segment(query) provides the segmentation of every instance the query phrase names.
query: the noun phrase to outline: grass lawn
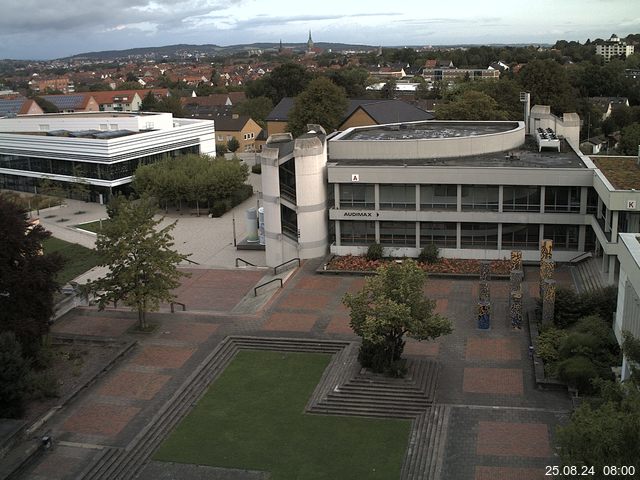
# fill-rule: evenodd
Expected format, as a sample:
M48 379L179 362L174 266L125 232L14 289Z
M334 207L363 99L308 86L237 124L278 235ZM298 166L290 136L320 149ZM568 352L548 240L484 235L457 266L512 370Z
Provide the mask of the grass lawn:
M100 231L100 220L96 221L95 221L82 224L76 225L76 227L95 233L99 233ZM102 220L102 226L104 227L109 221L109 220L104 219L106 220Z
M329 355L252 351L240 351L228 367L191 412L166 439L154 456L155 460L208 465L220 467L267 471L271 472L273 480L308 480L329 479L333 480L374 479L387 480L399 478L411 424L409 420L316 415L304 414L304 407L330 360Z
M53 237L51 237L43 242L43 250L45 254L57 252L64 258L65 263L61 271L58 273L57 280L62 286L76 277L91 269L99 263L99 258L96 251L74 243L70 243Z

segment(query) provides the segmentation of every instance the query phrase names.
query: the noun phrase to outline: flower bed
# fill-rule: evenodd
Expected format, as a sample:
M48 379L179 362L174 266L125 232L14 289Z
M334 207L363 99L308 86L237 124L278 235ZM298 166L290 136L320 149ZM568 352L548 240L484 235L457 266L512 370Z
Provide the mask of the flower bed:
M471 275L479 275L481 260L469 259L442 258L438 262L430 264L418 262L422 269L429 273L446 274ZM374 271L379 267L386 263L400 259L367 260L364 256L344 255L346 256L336 256L331 259L327 266L327 270L344 271ZM495 275L509 275L510 271L510 261L506 260L493 260L491 263L491 273Z

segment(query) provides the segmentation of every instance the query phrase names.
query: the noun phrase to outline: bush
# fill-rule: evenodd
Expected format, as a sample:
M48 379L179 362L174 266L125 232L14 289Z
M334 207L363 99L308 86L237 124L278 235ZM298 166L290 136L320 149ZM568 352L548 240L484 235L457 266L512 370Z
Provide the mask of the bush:
M219 200L215 201L213 205L210 209L209 212L212 216L216 218L221 217L225 213L232 208L231 201L230 199L225 199L223 200Z
M376 243L369 245L366 255L366 259L370 261L377 260L381 260L383 257L383 248L381 244Z
M27 393L27 379L29 372L29 367L27 362L22 355L22 349L13 332L3 332L0 336L0 399L0 418L19 418L24 412L24 403Z
M234 153L239 149L240 145L239 141L234 137L232 137L227 143L227 148L229 151Z
M424 263L433 264L439 262L439 248L435 244L431 243L423 248L420 253L418 257L418 261Z
M223 155L228 152L228 149L226 143L216 143L216 156Z
M253 195L253 187L247 184L243 184L231 194L230 200L231 202L231 206L234 207L240 204L249 198Z
M255 164L251 167L251 171L255 174L261 174L261 164Z
M562 361L558 365L558 374L559 378L570 386L577 389L582 392L591 392L593 388L591 381L598 377L598 371L596 367L590 359L584 356L579 355Z
M567 331L558 329L554 327L550 327L539 334L536 342L535 349L539 357L543 360L546 374L550 376L557 376L557 366L556 364L560 359L559 349L561 344L568 335Z
M578 319L592 315L596 315L605 320L611 326L613 319L613 314L616 310L617 294L617 287L611 286L599 290L595 292L588 292L581 294L577 294L573 290L562 287L558 288L556 292L554 323L561 328L565 328L575 323Z
M46 371L31 371L28 377L28 388L29 398L34 399L51 398L59 396L59 387L56 379L51 372L44 370Z

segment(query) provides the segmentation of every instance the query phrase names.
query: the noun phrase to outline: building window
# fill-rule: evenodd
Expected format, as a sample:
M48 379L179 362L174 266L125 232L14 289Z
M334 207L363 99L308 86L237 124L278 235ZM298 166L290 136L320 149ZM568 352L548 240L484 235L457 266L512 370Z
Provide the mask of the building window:
M294 203L296 202L296 190L295 167L295 159L290 159L282 164L279 168L280 192L282 197Z
M421 210L457 210L457 185L420 185L420 206Z
M367 245L375 243L375 222L371 221L340 221L341 245Z
M461 223L461 247L468 249L488 249L495 250L497 249L498 229L498 224L488 223Z
M498 211L499 197L499 186L479 185L462 185L462 210L465 211L477 210L492 211Z
M439 247L444 248L457 248L457 224L454 222L420 222L420 246L424 247L430 244L434 244Z
M374 185L340 184L340 208L372 209L375 207L375 199Z
M553 248L557 250L578 250L578 237L579 227L576 225L544 225L544 238L553 240Z
M294 240L298 241L299 234L297 220L297 213L291 209L281 204L281 227L283 235L284 235Z
M503 191L503 211L540 212L540 187L534 186L504 186Z
M545 212L553 212L580 213L580 187L559 187L547 186L545 190Z
M380 222L380 243L384 245L390 245L410 247L416 247L416 231L415 222Z
M539 224L502 224L502 249L514 249L537 250L539 246Z
M598 203L598 195L595 189L589 186L587 197L587 214L597 215Z
M416 190L415 185L395 184L389 185L380 185L380 209L415 210L416 202Z
M224 136L222 135L218 135L217 138L218 141L224 141Z

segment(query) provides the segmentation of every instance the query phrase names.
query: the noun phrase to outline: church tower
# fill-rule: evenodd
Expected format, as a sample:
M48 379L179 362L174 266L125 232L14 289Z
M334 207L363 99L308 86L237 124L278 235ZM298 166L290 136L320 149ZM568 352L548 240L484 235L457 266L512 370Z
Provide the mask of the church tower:
M312 39L311 32L311 30L309 30L309 35L307 43L307 53L312 53L314 48L314 43Z

